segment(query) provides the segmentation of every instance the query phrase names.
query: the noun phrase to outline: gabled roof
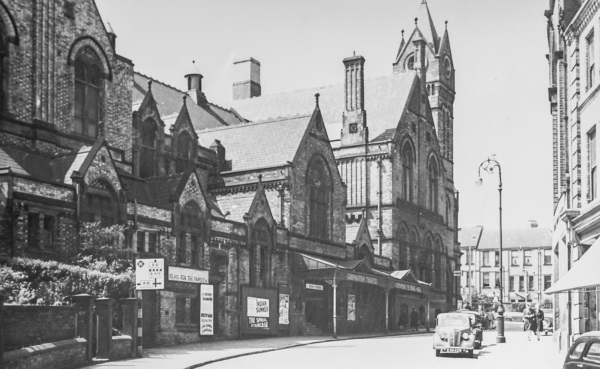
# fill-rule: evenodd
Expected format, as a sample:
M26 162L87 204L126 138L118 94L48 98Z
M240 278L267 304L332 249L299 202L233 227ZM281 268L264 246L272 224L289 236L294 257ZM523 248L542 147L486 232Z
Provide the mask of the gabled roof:
M78 153L74 153L50 157L31 152L10 147L0 148L0 168L10 168L12 172L33 177L43 180L58 181L64 183L71 183L69 170L78 156ZM81 148L87 153L91 147L85 146ZM80 164L84 161L82 157Z
M161 116L165 124L165 133L170 134L169 129L174 122L182 107L183 101L183 96L187 93L137 72L134 75L134 85L132 89L132 111L137 110L144 99L148 90L148 82L153 81L151 88L153 96ZM217 105L210 103L200 106L195 103L190 99L187 104L191 120L196 130L219 127L237 124L244 122L232 110L223 108Z
M536 249L539 247L551 247L552 243L551 231L546 228L525 228L523 229L513 229L503 230L502 235L503 249ZM499 249L499 230L486 230L483 231L479 245L478 250L495 250Z
M458 232L458 240L462 248L469 247L476 249L479 243L483 229L483 226L478 226L474 227L460 228Z
M293 161L310 122L310 116L297 116L290 118L264 122L243 124L234 126L197 132L199 137L200 144L205 147L210 147L215 140L219 140L226 149L226 159L231 165L222 173L243 171L253 169L282 166ZM314 103L310 102L309 106L314 108Z
M330 140L335 141L339 140L343 117L345 92L344 84L338 84L256 97L250 99L234 100L231 105L241 116L251 121L271 120L303 114L311 114L313 110L315 93L320 93L319 104ZM418 80L415 72L409 72L364 80L365 105L370 141L375 141L388 130L396 128L408 103L413 87ZM390 138L388 133L384 138Z

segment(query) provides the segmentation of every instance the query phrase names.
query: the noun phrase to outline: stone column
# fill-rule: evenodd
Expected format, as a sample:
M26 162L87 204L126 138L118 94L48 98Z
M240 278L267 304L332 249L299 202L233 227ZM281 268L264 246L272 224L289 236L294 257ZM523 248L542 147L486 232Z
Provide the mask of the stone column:
M94 302L97 297L87 294L79 294L71 297L73 302L73 305L79 308L77 324L77 337L81 337L87 340L86 349L86 359L88 363L92 363L93 351L92 343L93 341L93 320Z
M112 316L114 300L110 298L100 298L95 301L97 320L97 349L96 358L110 359L112 346Z
M122 332L124 335L128 335L132 337L131 357L137 357L138 321L138 308L139 300L136 298L123 298L119 300L122 304L123 322L123 327Z

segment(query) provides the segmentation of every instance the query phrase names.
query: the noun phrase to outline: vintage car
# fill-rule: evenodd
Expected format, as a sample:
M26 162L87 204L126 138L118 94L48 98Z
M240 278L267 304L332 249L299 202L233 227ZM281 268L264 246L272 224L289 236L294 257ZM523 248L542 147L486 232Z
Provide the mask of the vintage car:
M563 369L595 369L600 368L600 331L594 331L585 333L578 337L568 350L563 366Z
M476 338L474 328L474 319L471 314L465 313L453 312L451 313L442 313L437 316L436 321L436 327L433 340L433 347L437 356L444 354L465 354L472 359L475 346Z
M483 316L478 313L478 312L470 310L465 309L461 309L456 311L456 312L468 314L472 317L472 325L475 335L475 348L479 350L482 346L483 338Z

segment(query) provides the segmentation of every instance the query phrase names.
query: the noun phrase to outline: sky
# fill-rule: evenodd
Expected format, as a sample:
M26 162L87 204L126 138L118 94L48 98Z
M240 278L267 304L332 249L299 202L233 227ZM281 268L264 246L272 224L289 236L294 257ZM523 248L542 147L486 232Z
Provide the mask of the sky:
M414 20L422 0L95 0L105 23L110 23L117 36L117 53L132 60L137 71L182 90L186 89L185 75L194 60L203 76L203 90L210 101L229 108L233 79L233 60L251 56L260 61L262 94L267 95L285 91L342 83L344 79L343 59L355 53L365 57L365 78L390 75L404 28L407 38L414 28ZM483 173L483 186L475 186L479 165L491 155L495 155L502 168L503 225L505 229L529 227L529 220L536 220L541 227L551 228L553 211L552 186L552 130L548 92L546 21L543 13L548 7L549 0L427 0L438 34L442 35L447 20L456 78L456 98L454 106L454 181L460 197L459 227L482 226L489 229L498 228L499 218L498 174Z

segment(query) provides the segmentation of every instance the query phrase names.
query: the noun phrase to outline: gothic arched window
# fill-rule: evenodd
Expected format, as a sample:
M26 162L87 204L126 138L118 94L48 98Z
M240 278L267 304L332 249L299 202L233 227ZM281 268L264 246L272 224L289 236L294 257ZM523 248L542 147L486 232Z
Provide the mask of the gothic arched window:
M329 191L330 187L329 182L329 176L325 167L321 160L314 160L308 171L307 181L309 192L309 235L324 239L328 237L329 219Z
M140 133L139 168L139 177L147 177L155 175L156 165L156 145L157 125L153 119L147 119L140 125Z
M201 241L202 226L201 213L200 209L194 201L188 201L182 209L179 218L179 235L177 249L177 260L178 264L190 264L188 258L189 253L191 256L191 266L199 266L200 264L203 253L203 249ZM188 254L188 245L191 250Z
M438 166L436 160L433 158L431 158L429 164L429 186L428 190L429 194L429 199L428 203L430 211L437 212L438 210Z
M252 233L252 243L250 251L250 282L251 286L266 288L270 286L270 267L271 245L272 244L270 231L267 223L261 219L254 225Z
M410 145L406 143L403 148L402 155L402 196L404 200L408 201L412 201L413 177L413 166L414 158L413 151Z
M411 55L407 58L406 63L406 69L408 70L412 70L414 69L414 65L415 61L414 55Z
M100 60L95 51L89 47L84 47L77 54L74 65L75 73L74 125L74 129L76 133L95 138L98 133L98 126L101 119L101 109L103 96L102 91L103 85L102 81L103 75Z
M187 168L193 156L193 141L191 135L186 131L184 131L178 136L175 151L176 172L179 173L184 172Z

